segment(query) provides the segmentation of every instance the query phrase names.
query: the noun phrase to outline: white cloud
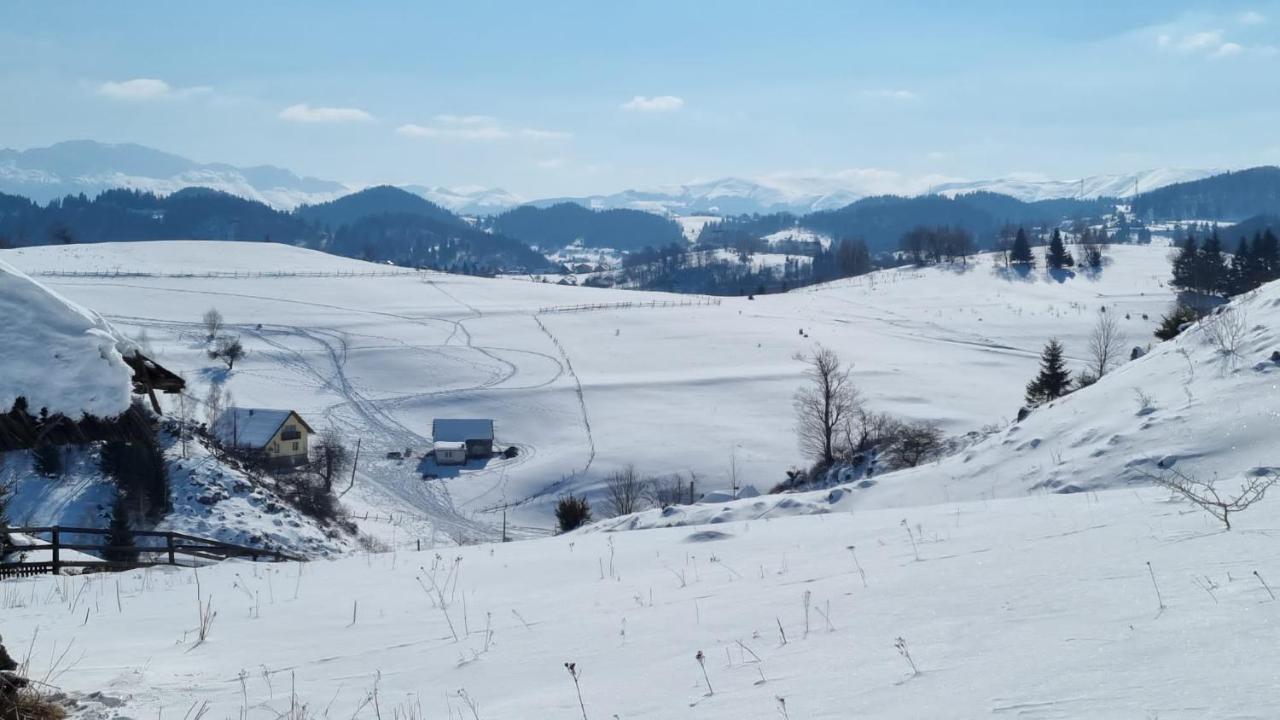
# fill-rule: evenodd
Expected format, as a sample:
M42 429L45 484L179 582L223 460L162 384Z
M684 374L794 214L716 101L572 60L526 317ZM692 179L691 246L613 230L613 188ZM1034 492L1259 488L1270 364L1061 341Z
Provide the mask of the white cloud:
M648 97L637 95L620 106L622 110L637 112L675 112L683 108L685 102L682 98L669 95Z
M456 115L445 114L435 116L432 124L427 125L410 123L396 127L396 133L404 137L445 141L474 142L507 140L515 138L539 141L570 139L572 135L566 132L526 128L510 129L502 125L497 118L483 115Z
M1241 13L1237 16L1237 20L1240 24L1248 26L1253 26L1265 24L1267 20L1266 16L1256 11L1246 11Z
M1269 45L1253 45L1239 39L1228 39L1227 33L1222 29L1199 29L1187 28L1185 24L1171 23L1160 28L1155 34L1155 40L1158 47L1166 51L1189 56L1196 56L1212 59L1220 59L1241 56L1268 57L1277 53L1276 47ZM1241 25L1255 26L1266 21L1260 14L1248 12L1235 17ZM1248 33L1247 29L1238 32Z
M105 82L98 86L97 92L104 96L119 100L147 100L182 94L189 94L194 91L199 92L207 91L208 88L194 88L178 91L165 81L153 78L137 78L118 82L111 81Z
M916 93L905 89L881 89L883 90L866 91L862 93L864 97L898 101L911 101L918 100L920 96Z
M300 103L285 108L277 115L281 119L293 122L312 123L335 123L371 122L374 118L369 112L356 108L330 107L313 107L306 103Z
M566 162L564 158L550 158L537 162L537 167L544 169L557 169L564 166Z
M1233 42L1227 42L1220 45L1210 56L1216 58L1228 57L1241 54L1244 50L1243 46Z

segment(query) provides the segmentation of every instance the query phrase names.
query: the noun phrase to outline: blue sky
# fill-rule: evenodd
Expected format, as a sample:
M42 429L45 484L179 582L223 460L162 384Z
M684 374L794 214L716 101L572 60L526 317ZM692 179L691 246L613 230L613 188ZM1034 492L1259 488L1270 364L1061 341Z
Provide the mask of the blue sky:
M686 2L570 2L6 3L0 11L0 147L26 148L79 138L146 144L203 161L280 165L304 174L346 181L498 186L532 197L600 192L728 176L849 173L908 190L938 178L976 179L1024 172L1058 178L1159 167L1238 167L1280 162L1280 5L1164 2Z

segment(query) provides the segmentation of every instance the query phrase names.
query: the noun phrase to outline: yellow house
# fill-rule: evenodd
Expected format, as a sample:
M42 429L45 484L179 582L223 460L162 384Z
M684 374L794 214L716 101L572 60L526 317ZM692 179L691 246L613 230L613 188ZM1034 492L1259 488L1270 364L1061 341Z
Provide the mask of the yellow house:
M288 410L230 407L223 412L213 426L213 433L225 446L262 453L270 463L292 467L303 464L308 460L309 436L315 432L296 412Z

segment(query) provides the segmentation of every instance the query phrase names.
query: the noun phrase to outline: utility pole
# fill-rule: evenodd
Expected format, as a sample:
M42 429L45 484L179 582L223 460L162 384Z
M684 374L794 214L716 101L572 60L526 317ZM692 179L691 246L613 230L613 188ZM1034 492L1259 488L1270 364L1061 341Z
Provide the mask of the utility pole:
M359 458L362 438L357 438L357 444L352 465L352 468L349 486L339 497L346 494L354 485Z

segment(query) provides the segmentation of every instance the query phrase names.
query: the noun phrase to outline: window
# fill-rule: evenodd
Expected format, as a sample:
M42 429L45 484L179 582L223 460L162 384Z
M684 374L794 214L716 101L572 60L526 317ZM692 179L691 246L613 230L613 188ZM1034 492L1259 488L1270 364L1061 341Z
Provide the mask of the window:
M292 444L292 450L296 452L299 450L299 442L295 441Z

